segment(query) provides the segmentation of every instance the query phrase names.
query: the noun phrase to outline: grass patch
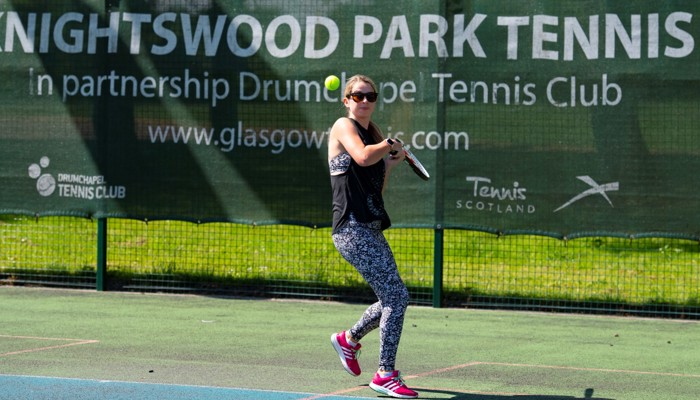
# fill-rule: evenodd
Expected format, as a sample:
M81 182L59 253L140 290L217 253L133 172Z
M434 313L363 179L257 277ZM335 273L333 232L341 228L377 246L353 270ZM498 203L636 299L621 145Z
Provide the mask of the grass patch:
M443 270L443 289L450 298L467 298L473 296L490 296L585 302L593 301L641 305L654 304L698 306L700 297L699 245L692 241L663 238L626 239L605 237L583 238L565 241L547 237L526 235L504 236L461 230L447 230L444 235ZM221 289L243 287L277 286L302 292L320 288L330 297L335 293L366 293L366 286L361 278L337 253L330 238L330 230L285 225L255 226L225 223L199 224L175 221L141 221L111 218L108 222L108 274L113 281L128 286L145 277L164 286ZM84 278L86 272L95 272L97 225L95 221L68 217L48 217L37 219L20 216L1 216L0 221L0 273L5 284L12 284L29 272ZM427 229L401 229L388 229L387 237L393 248L404 280L414 291L430 293L433 287L435 254L433 230Z

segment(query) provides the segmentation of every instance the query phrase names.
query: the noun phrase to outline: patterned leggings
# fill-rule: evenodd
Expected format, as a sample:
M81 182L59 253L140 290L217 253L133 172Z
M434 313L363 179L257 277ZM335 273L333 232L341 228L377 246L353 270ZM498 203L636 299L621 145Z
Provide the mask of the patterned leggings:
M379 368L388 371L394 371L396 355L402 331L405 312L408 304L408 290L399 275L393 254L381 230L372 228L368 225L352 221L349 226L332 235L334 245L340 253L362 276L373 290L379 301L369 306L360 319L349 331L352 337L358 341L373 330L379 327L380 341L380 349Z

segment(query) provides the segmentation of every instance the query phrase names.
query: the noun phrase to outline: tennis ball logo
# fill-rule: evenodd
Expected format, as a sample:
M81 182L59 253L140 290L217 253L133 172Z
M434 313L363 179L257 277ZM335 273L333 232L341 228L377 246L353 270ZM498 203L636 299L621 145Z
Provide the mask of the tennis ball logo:
M329 75L325 80L324 84L327 89L333 91L337 90L339 88L340 84L340 80L337 76L333 75Z
M42 174L42 168L47 168L50 163L50 159L45 156L40 159L39 164L35 163L31 164L28 169L28 173L31 178L37 180L36 186L39 194L45 197L49 196L56 190L56 179L50 174Z

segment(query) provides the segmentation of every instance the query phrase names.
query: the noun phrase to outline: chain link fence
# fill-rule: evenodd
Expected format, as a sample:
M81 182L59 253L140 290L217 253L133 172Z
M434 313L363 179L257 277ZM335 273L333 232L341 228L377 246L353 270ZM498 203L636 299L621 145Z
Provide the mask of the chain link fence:
M329 229L286 225L257 226L228 223L197 223L177 221L142 221L126 219L109 219L106 223L106 247L99 249L99 221L72 217L43 217L38 219L16 215L0 216L0 283L7 285L28 285L128 291L186 293L209 295L303 298L323 300L373 302L373 295L356 271L339 256L332 243ZM563 240L541 236L524 235L500 236L488 233L454 229L445 230L393 228L385 233L395 253L402 277L410 289L412 305L627 314L680 318L700 318L700 248L695 241L670 238L634 238L592 237ZM99 252L106 255L103 275L99 273Z

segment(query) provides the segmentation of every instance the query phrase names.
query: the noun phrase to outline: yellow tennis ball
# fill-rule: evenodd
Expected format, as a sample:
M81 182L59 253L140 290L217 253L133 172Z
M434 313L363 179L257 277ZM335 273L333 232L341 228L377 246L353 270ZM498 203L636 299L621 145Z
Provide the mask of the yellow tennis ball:
M324 84L327 89L333 91L338 89L340 85L340 80L337 76L333 75L329 75L325 80Z

